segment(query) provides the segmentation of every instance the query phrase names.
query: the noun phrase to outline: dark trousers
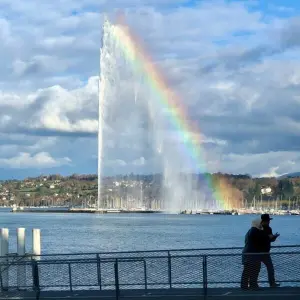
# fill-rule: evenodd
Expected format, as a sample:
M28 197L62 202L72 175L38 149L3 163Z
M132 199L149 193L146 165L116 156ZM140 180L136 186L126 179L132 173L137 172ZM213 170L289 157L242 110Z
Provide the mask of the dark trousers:
M266 266L268 275L268 279L270 286L276 283L275 282L274 268L270 253L267 255L263 255L262 259L262 263Z
M257 288L258 286L258 278L261 266L261 262L258 260L252 260L244 263L244 268L242 273L241 284L241 288L246 289L249 287L252 288Z

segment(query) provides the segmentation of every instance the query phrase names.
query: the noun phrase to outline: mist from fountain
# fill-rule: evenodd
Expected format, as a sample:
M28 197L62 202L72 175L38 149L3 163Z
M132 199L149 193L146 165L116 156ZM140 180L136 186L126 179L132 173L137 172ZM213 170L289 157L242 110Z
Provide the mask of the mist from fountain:
M156 98L157 94L148 83L146 74L136 67L136 57L128 58L124 52L124 48L116 33L117 25L105 20L103 27L103 36L100 57L99 98L99 122L98 145L98 196L97 209L104 208L101 179L103 170L111 161L118 161L121 168L127 160L136 160L143 156L153 169L162 172L162 186L160 194L161 202L161 209L173 212L214 208L218 208L216 203L211 197L211 191L207 191L207 186L200 184L198 178L192 175L191 171L197 171L184 149L183 141L170 122L171 112L164 108ZM121 156L115 157L113 152L117 148L122 149ZM132 146L132 152L128 151L127 145ZM116 166L115 173L120 173Z

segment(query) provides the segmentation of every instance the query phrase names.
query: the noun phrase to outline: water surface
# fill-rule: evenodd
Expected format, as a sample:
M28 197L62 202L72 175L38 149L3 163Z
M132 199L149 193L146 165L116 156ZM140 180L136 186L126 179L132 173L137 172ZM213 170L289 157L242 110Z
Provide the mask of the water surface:
M165 249L223 247L243 246L244 236L255 216L250 215L238 216L202 215L178 215L156 214L110 214L102 215L58 213L10 213L1 211L0 216L0 227L6 227L10 229L10 252L16 252L16 228L25 227L27 231L27 251L31 251L31 229L40 227L42 238L42 253L62 253L116 251L146 250ZM300 216L275 216L271 224L274 232L278 231L281 235L275 244L300 244Z

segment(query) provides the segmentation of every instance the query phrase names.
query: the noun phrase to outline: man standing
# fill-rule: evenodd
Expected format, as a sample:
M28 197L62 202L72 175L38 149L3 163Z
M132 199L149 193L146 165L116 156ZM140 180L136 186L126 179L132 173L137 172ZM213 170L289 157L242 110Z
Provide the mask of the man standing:
M274 268L270 253L269 254L271 247L271 242L275 241L279 235L277 232L274 236L272 230L270 226L270 220L272 220L272 218L270 218L269 214L262 214L261 217L261 224L263 228L263 230L269 237L269 239L266 239L262 249L264 253L268 253L262 256L262 261L265 265L267 269L268 276L268 280L270 285L270 287L278 287L281 285L275 282Z

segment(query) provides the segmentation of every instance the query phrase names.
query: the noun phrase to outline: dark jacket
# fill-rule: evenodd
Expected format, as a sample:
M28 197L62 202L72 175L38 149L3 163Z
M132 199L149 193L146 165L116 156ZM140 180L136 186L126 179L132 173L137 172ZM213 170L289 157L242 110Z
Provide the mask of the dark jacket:
M276 238L272 239L268 238L270 239L264 240L264 241L262 245L262 248L263 252L270 252L271 246L271 242L274 242ZM272 235L273 235L272 228L269 226L264 226L263 229L264 232L267 236Z
M245 245L243 251L243 263L250 261L254 261L261 260L261 256L259 255L247 255L244 253L260 253L264 252L264 247L267 243L267 241L269 238L267 234L262 230L260 230L252 226L245 236Z

